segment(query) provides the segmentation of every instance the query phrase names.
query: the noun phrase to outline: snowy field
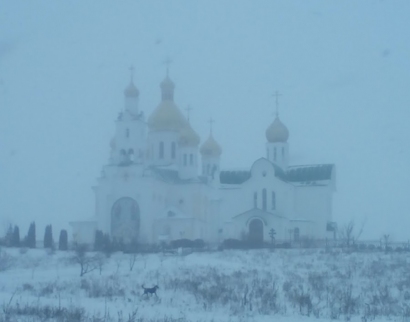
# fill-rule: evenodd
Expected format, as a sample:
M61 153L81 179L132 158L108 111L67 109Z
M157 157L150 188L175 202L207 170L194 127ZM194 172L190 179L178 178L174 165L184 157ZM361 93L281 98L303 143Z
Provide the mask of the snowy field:
M240 251L232 250L208 253L174 254L128 254L116 253L107 258L104 254L87 253L86 258L95 269L80 277L80 264L74 260L75 252L51 252L43 249L29 250L2 248L0 252L0 321L216 321L327 321L332 320L349 321L410 321L410 253L344 253L339 250L326 253L322 250L258 250ZM158 296L143 295L142 285L148 287L159 285Z

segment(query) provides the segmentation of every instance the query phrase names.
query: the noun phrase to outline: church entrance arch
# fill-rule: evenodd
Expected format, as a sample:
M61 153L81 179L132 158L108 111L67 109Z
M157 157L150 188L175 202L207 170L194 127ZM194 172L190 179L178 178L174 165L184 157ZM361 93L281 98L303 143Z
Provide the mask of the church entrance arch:
M253 244L257 245L261 245L263 243L264 229L262 220L258 218L255 218L250 221L249 226L249 241Z
M134 242L138 240L140 227L140 209L138 203L133 199L129 197L124 197L117 200L114 204L111 211L111 237L119 241L126 243Z

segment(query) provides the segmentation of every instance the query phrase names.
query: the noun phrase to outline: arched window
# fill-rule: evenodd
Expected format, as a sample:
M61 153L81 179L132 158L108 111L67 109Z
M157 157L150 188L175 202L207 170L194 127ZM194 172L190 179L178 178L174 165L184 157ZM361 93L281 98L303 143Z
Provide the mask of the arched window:
M127 159L127 154L125 150L123 149L121 149L120 152L120 163L125 163Z
M159 145L159 158L162 159L164 158L164 142L160 142Z
M129 161L134 162L134 151L133 149L129 149L128 152L128 157Z
M257 208L257 192L254 192L253 198L254 208Z
M176 143L174 142L172 142L171 147L171 158L174 159L175 159L176 155Z
M271 202L271 206L272 210L275 210L276 208L276 195L274 191L272 191L271 198L272 198Z
M183 165L186 166L187 166L187 154L184 154L183 157Z
M124 197L117 200L113 205L111 211L111 237L118 240L122 240L127 243L138 239L140 231L140 211L138 203L133 199L128 197Z
M262 206L263 210L265 210L266 212L267 208L267 190L264 188L262 191Z
M294 230L294 241L299 241L300 235L300 230L297 226Z
M129 138L130 132L130 131L127 127L126 131L125 135L126 133L126 138Z

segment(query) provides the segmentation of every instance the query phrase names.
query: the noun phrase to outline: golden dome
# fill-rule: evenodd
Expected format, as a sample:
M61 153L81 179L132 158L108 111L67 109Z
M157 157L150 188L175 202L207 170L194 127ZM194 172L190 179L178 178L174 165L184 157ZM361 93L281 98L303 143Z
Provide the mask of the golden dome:
M185 127L180 130L180 135L179 142L180 146L183 146L188 147L186 146L194 147L198 145L200 141L200 137L199 136L192 128L189 124Z
M271 125L267 128L266 133L266 137L268 141L269 142L273 143L280 142L287 142L289 136L289 132L287 128L280 120L278 116L276 116L275 119Z
M132 80L126 89L125 88L124 94L125 96L130 97L138 97L139 95L139 91L134 84Z
M169 130L178 131L189 125L187 121L183 115L173 101L169 100L166 100L161 102L158 106L153 112L148 119L148 123L150 130L157 131L165 131Z
M200 149L200 151L203 156L207 156L211 157L220 156L222 152L222 148L220 146L213 137L211 133L209 137L204 143L203 143Z

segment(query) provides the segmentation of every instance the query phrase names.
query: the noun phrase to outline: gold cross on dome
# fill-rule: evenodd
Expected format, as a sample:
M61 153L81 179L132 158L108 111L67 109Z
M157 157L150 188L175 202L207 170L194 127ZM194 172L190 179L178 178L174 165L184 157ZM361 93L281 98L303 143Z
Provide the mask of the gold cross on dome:
M166 76L170 75L169 74L169 68L172 62L171 58L169 57L167 57L164 61L165 66L166 64Z
M277 91L275 91L275 93L271 96L275 97L275 106L276 104L275 108L276 107L275 115L278 116L279 112L279 97L283 95L281 94Z
M208 122L210 125L210 131L212 134L213 124L215 121L215 120L211 117Z
M129 68L131 80L132 83L134 77L135 69L133 65L132 64Z
M192 108L189 104L185 110L187 111L187 119L189 123L190 120L190 113L193 109Z

